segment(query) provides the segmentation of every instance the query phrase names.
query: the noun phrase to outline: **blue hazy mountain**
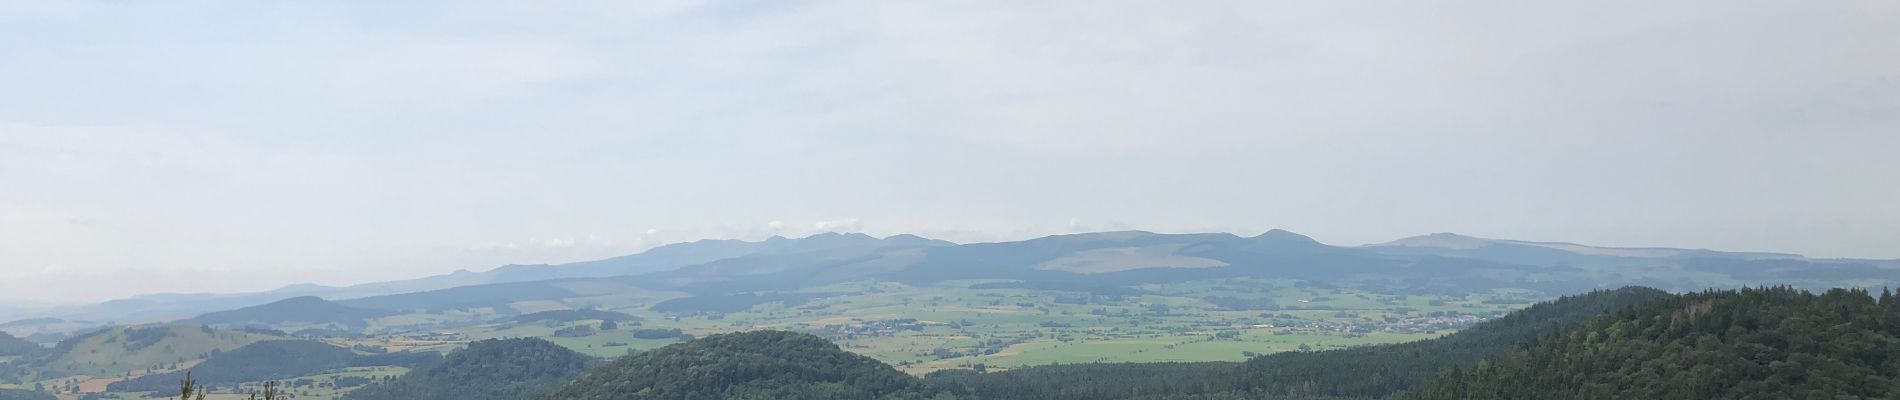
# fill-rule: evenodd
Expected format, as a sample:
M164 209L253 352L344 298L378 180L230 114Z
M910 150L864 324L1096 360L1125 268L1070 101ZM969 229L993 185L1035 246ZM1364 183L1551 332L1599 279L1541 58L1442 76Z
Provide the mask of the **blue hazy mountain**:
M777 237L759 241L707 240L662 246L641 253L592 261L553 265L509 265L482 272L464 271L416 279L336 287L299 284L267 292L228 295L158 294L113 301L60 315L101 320L176 318L306 296L322 297L353 308L391 310L460 308L640 291L707 296L793 289L860 279L920 284L963 279L993 279L1014 282L1001 284L1120 292L1139 284L1240 277L1294 279L1369 289L1418 293L1451 293L1491 288L1524 288L1562 294L1627 285L1644 285L1672 291L1771 283L1808 287L1859 286L1900 283L1900 260L1815 259L1793 254L1666 248L1616 248L1567 243L1489 239L1446 233L1418 236L1375 245L1336 246L1281 229L1252 236L1218 233L1100 232L1050 236L1020 241L959 244L907 235L878 238L856 233L827 233L797 239Z
M319 325L334 325L340 327L362 327L372 319L393 314L388 311L347 306L313 296L301 296L260 305L204 314L182 322L210 325L225 326L271 325L292 322Z
M846 281L873 280L925 285L954 280L999 280L990 287L1021 287L1085 292L1112 296L1139 293L1139 285L1230 278L1293 279L1325 285L1412 294L1460 294L1504 288L1537 290L1553 294L1579 293L1601 288L1638 284L1678 291L1774 283L1810 287L1900 282L1900 269L1884 261L1808 259L1797 255L1658 248L1607 248L1572 244L1495 240L1440 234L1369 246L1333 246L1293 232L1275 230L1251 237L1222 233L1173 234L1133 231L1057 235L1022 241L955 245L931 242L901 242L849 235L805 239L814 245L784 248L639 275L499 283L343 301L355 307L413 310L495 308L506 312L509 304L649 292L689 296L666 302L670 305L698 304L721 309L774 301L800 302L822 293L780 293Z
M189 317L207 312L259 305L297 297L313 296L328 299L355 299L471 286L562 279L634 275L667 270L749 255L797 252L884 243L918 246L948 246L954 243L908 235L897 235L881 239L858 233L824 233L802 238L775 237L757 241L729 240L704 240L659 246L640 253L598 260L549 265L508 265L481 272L465 270L422 278L341 286L299 284L262 292L226 294L166 293L139 295L88 306L46 309L3 316L9 318L56 316L120 322L158 321Z

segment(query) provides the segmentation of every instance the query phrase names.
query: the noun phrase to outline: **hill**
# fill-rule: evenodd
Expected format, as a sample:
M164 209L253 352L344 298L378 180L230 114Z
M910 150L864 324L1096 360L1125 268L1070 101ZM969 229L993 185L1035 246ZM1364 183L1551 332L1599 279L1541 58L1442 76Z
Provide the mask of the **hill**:
M0 332L0 356L22 356L36 354L46 349L38 344L24 339L18 338L4 332Z
M1294 279L1325 285L1393 294L1461 296L1498 290L1533 290L1548 295L1583 292L1604 287L1639 285L1677 291L1765 282L1783 282L1812 287L1900 284L1900 263L1863 260L1814 260L1791 255L1655 248L1610 248L1561 243L1494 240L1446 234L1424 236L1381 245L1350 247L1328 245L1296 233L1274 230L1250 238L1226 233L1169 234L1134 231L1058 235L1022 241L957 245L901 236L879 239L857 234L828 234L799 239L768 239L756 252L644 275L561 279L476 285L340 301L344 305L362 308L440 312L468 309L505 315L555 308L662 306L671 311L729 312L776 292L788 292L851 281L892 281L917 286L956 280L1007 280L993 285L1029 288L1079 288L1098 295L1121 296L1136 286L1222 279Z
M370 319L391 315L388 311L351 307L312 296L303 296L278 301L266 304L204 314L181 322L219 326L275 326L287 323L297 323L356 328L364 327Z
M1786 287L1698 293L1673 297L1599 317L1578 328L1485 360L1484 364L1437 379L1406 396L1411 399L1461 399L1754 398L1894 398L1900 395L1900 302L1885 292L1876 300L1863 291L1836 289L1819 295Z
M29 318L16 320L0 323L0 329L41 325L54 324L67 322L66 320L58 318L43 317L41 318Z
M380 382L348 393L344 398L348 400L515 400L542 393L580 374L592 362L590 358L544 340L530 339L492 339L470 343L466 349L450 354L434 365L404 375L392 382Z
M470 286L553 280L628 276L665 271L748 255L815 250L844 245L860 245L868 241L915 246L946 246L952 243L906 235L900 235L879 239L857 234L826 233L798 239L777 237L756 241L732 240L703 240L659 246L640 253L598 260L552 265L506 265L483 271L459 270L451 273L414 279L369 283L339 287L308 284L299 284L262 292L229 294L185 294L167 293L140 295L65 311L61 315L98 320L174 319L216 311L259 305L302 296L314 296L332 299L358 299L433 291ZM404 309L427 308L439 302L413 301L394 307L367 307L385 309ZM428 300L446 300L437 296Z
M122 376L135 371L161 370L189 361L206 359L216 352L230 351L255 342L275 338L254 333L220 330L201 325L173 324L106 328L64 340L42 355L19 366L41 378L83 375L101 377Z
M609 291L637 291L642 289L621 285L611 285L613 278L602 278L595 282L577 278L542 281L490 284L344 300L340 304L361 308L430 312L439 312L462 309L485 308L497 308L504 313L517 313L509 305L517 302L565 299ZM577 284L601 291L594 292L578 289L569 284Z
M229 351L214 354L202 363L185 370L144 376L110 384L107 389L114 392L136 392L159 391L176 389L188 370L199 383L210 385L223 385L298 377L347 367L357 355L349 350L316 341L300 340L268 340L254 343Z
M91 332L106 324L89 321L76 321L57 318L32 318L7 322L0 325L0 331L16 337L39 343L54 343L80 333Z
M628 357L589 371L542 398L567 400L650 399L879 399L920 397L926 390L918 380L870 358L844 351L824 339L805 334L777 331L757 331L710 336L689 342L670 345L651 351Z

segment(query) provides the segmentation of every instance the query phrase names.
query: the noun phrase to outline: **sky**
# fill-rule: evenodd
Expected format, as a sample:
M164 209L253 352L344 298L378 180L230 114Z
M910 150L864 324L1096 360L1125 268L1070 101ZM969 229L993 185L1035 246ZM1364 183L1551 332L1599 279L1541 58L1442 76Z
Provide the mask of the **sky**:
M352 284L522 263L553 263L602 258L693 239L801 236L819 232L912 233L960 242L1015 240L1053 234L1120 229L1251 234L1280 227L1343 246L1436 232L1620 246L1658 246L1792 252L1824 257L1900 258L1900 4L1890 1L1377 1L721 2L655 1L234 2L0 1L0 301L22 304L94 301L143 292L258 292L293 283Z

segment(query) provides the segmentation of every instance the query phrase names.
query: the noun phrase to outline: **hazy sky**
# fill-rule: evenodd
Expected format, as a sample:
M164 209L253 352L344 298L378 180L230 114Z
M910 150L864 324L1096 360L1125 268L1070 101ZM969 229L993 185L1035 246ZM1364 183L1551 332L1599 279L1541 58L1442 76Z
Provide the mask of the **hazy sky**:
M1900 258L1900 19L1900 1L1845 1L941 2L372 2L0 1L0 299L62 301L106 299L139 292L252 291L298 282L346 284L524 263L563 262L624 254L671 241L837 232L912 233L958 241L1006 240L1085 230L1229 231L1248 235L1279 227L1347 246L1439 231L1519 239L1793 252L1832 257Z

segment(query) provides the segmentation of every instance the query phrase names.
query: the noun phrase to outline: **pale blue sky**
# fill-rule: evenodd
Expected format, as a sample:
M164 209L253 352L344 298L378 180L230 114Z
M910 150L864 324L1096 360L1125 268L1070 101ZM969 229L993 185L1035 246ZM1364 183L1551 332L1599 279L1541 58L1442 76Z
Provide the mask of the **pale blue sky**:
M0 299L73 301L155 291L248 291L301 282L348 284L518 263L564 262L629 253L661 243L838 230L919 234L959 241L1005 240L1084 230L1228 231L1249 234L1280 227L1346 246L1441 231L1520 239L1794 252L1833 257L1900 258L1900 39L1900 4L1891 1L1313 2L553 2L74 2L0 1L0 281Z

